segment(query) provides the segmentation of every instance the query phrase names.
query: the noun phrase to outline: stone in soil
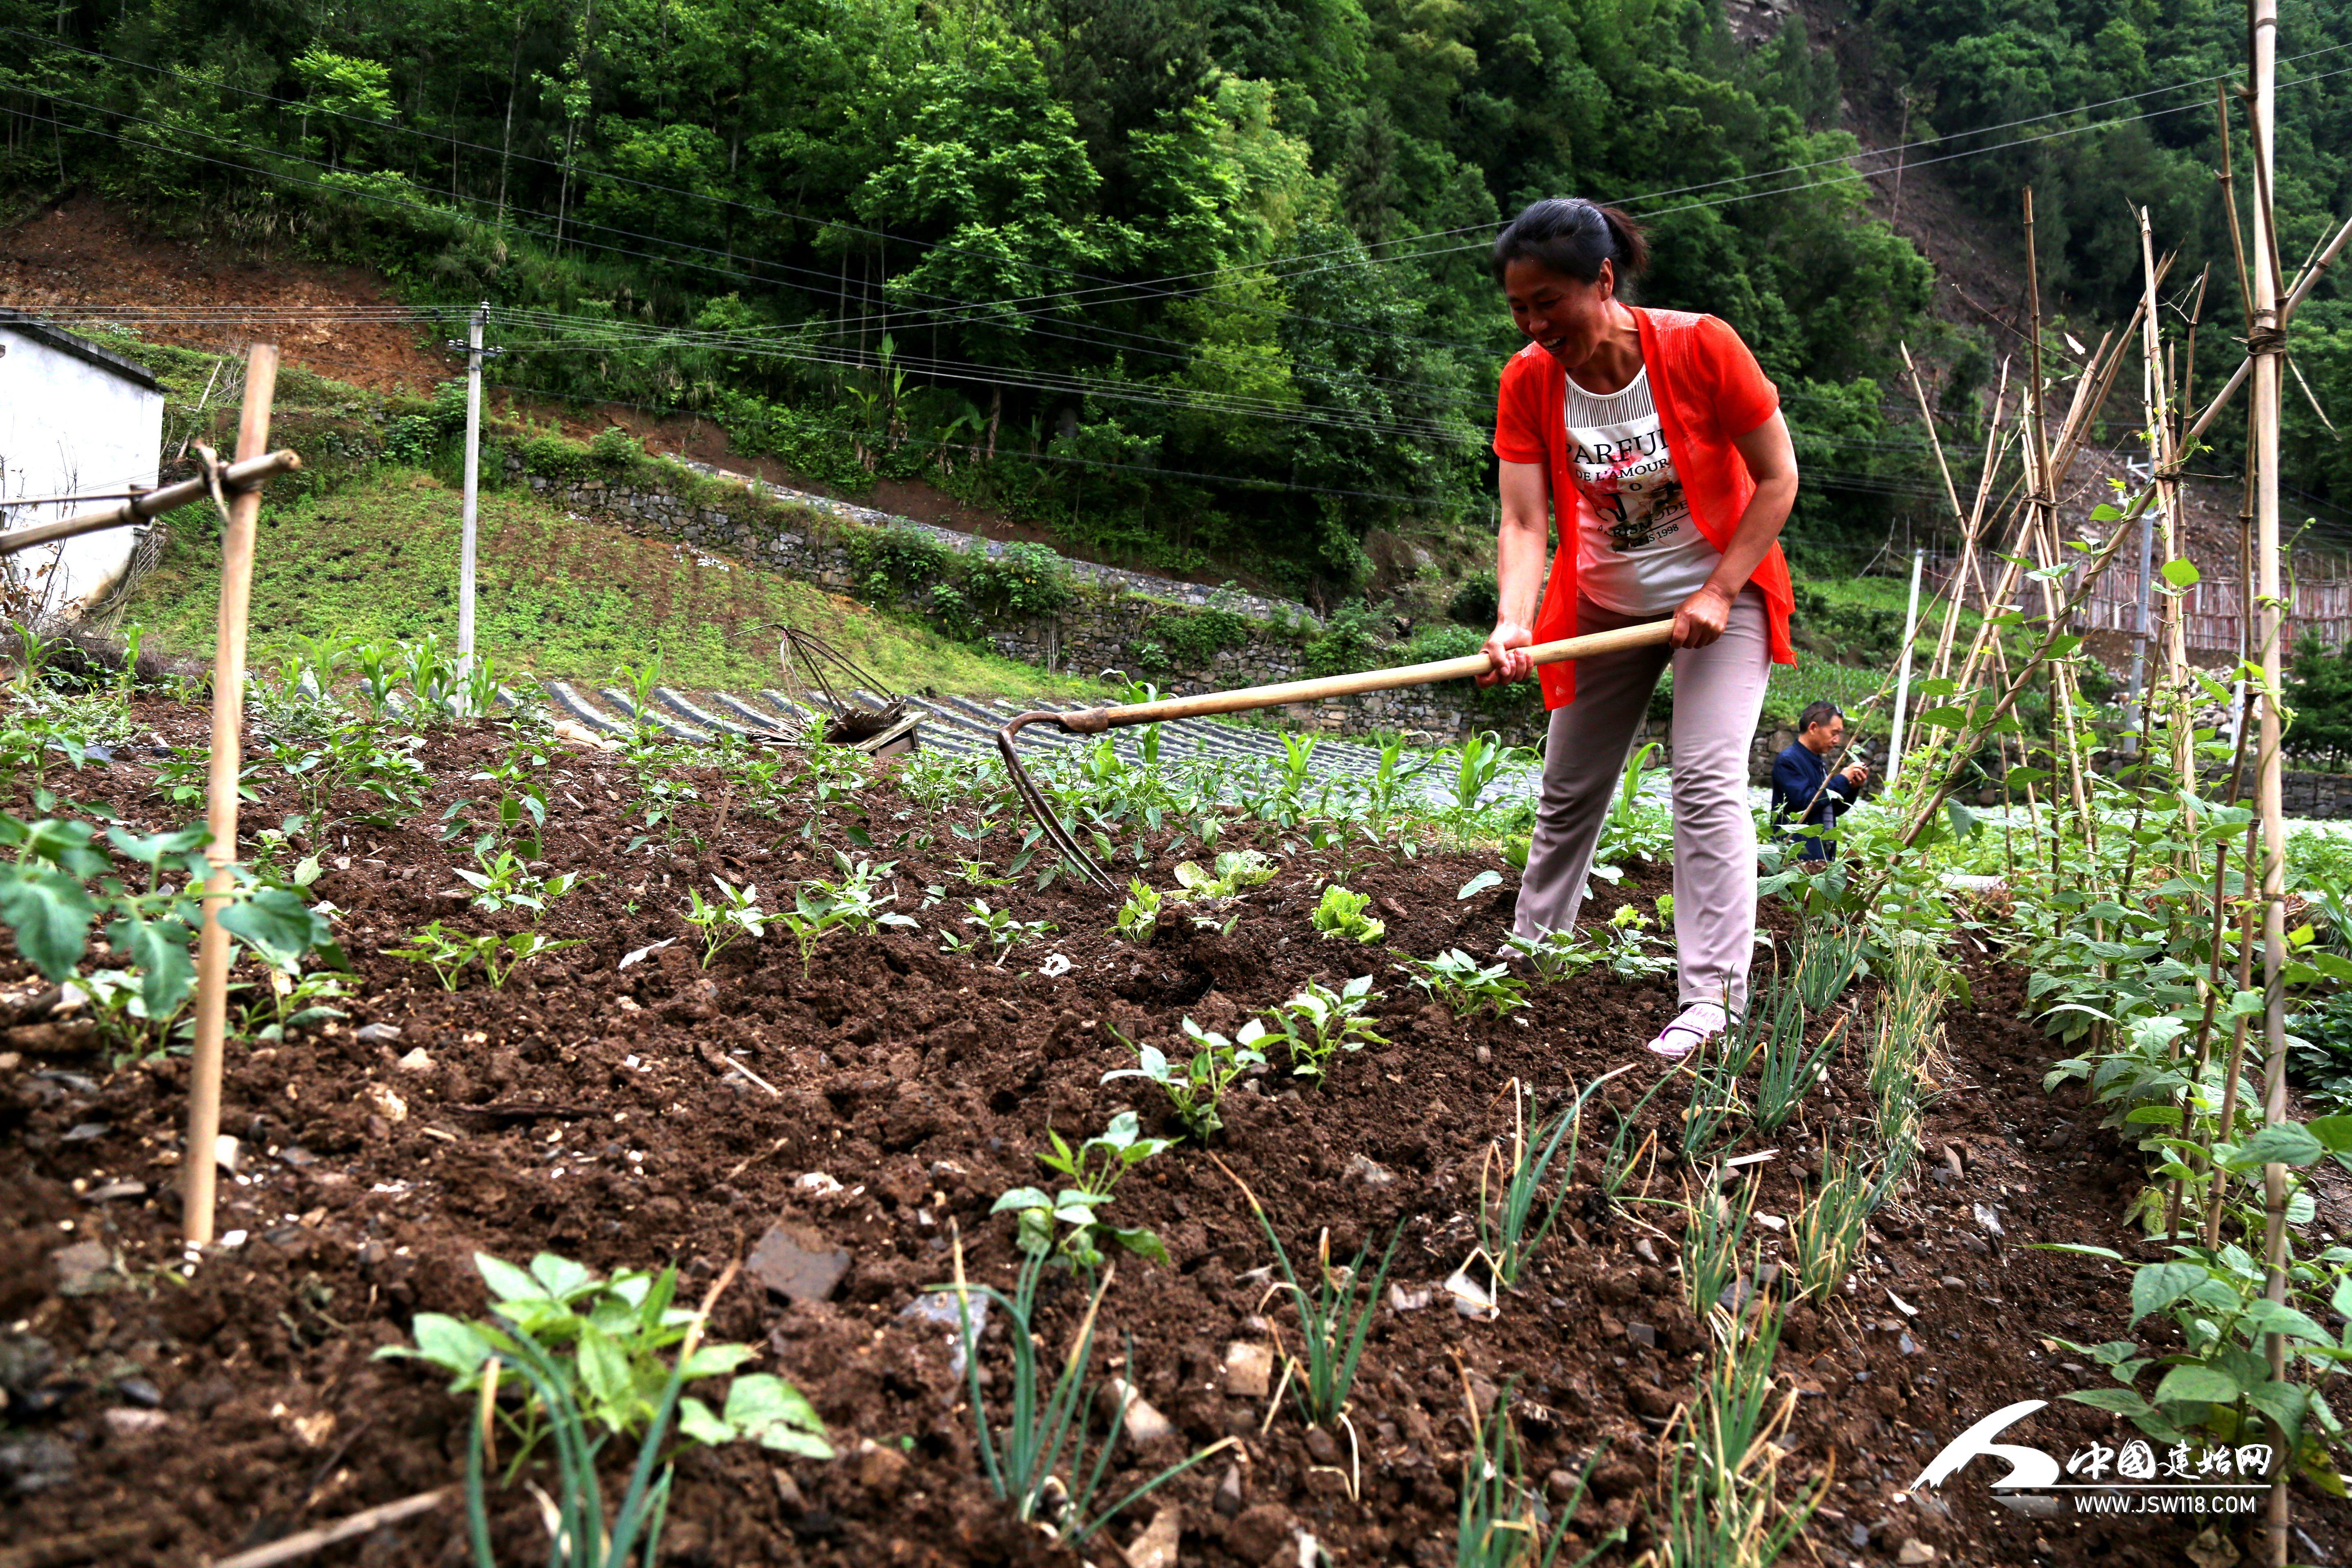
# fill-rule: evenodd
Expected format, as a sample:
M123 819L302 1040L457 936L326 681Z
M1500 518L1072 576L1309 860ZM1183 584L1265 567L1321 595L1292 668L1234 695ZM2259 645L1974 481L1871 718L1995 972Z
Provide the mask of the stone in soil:
M1234 1520L1226 1536L1227 1551L1243 1563L1274 1563L1280 1554L1297 1562L1292 1521L1287 1512L1273 1503L1259 1503L1244 1509Z
M1160 1509L1150 1524L1126 1549L1126 1559L1130 1568L1177 1568L1183 1515L1180 1506L1170 1504Z
M34 1433L0 1442L0 1480L5 1480L16 1493L27 1495L63 1484L73 1478L78 1458L73 1449L58 1436L47 1433Z
M747 1261L748 1271L772 1292L795 1302L819 1302L829 1298L850 1268L850 1253L828 1247L821 1237L804 1227L780 1223L768 1228Z
M1235 1342L1228 1345L1224 1365L1224 1391L1230 1397L1257 1399L1266 1397L1271 1389L1273 1353L1270 1346L1244 1342Z
M1139 1447L1148 1447L1173 1436L1175 1428L1167 1417L1142 1397L1139 1391L1123 1380L1114 1378L1104 1384L1099 1397L1106 1417L1117 1413L1119 1401L1124 1403L1123 1433L1127 1440Z
M1244 1497L1242 1472L1238 1463L1228 1466L1213 1498L1213 1508L1223 1517L1232 1519L1242 1511Z
M57 1275L58 1294L68 1296L93 1293L106 1289L114 1279L113 1257L110 1248L102 1242L89 1240L69 1245L52 1255L51 1262Z

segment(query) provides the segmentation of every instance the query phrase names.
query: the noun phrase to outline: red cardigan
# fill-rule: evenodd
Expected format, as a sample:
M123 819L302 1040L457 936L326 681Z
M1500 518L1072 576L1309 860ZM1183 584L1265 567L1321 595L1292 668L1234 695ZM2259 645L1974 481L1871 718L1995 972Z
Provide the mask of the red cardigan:
M1732 440L1760 426L1779 409L1777 390L1729 323L1713 316L1632 307L1660 424L1699 530L1719 551L1727 547L1755 491L1755 483ZM1566 372L1552 356L1532 342L1508 361L1501 378L1494 452L1503 462L1547 464L1559 542L1532 634L1538 643L1575 636L1578 561L1573 494L1564 417ZM1773 662L1796 663L1789 629L1793 595L1786 560L1777 541L1749 579L1766 597ZM1573 660L1539 668L1547 709L1565 706L1574 698Z

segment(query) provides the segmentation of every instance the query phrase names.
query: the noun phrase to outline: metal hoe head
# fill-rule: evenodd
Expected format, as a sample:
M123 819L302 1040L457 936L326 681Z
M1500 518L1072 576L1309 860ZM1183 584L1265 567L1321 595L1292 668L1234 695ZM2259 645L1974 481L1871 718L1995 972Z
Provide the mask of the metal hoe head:
M1017 732L1031 722L1049 722L1072 734L1102 733L1109 728L1108 713L1104 709L1089 709L1066 713L1037 710L1018 715L998 731L997 744L1014 790L1045 836L1066 861L1106 894L1116 894L1118 886L1102 866L1085 849L1070 828L1059 819L1043 791L1025 768L1016 750Z

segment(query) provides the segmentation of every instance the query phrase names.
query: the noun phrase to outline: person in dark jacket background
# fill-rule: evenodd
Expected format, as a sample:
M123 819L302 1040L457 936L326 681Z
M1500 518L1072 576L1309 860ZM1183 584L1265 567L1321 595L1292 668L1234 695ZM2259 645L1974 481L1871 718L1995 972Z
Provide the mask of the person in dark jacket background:
M1773 814L1787 837L1793 824L1820 827L1820 834L1805 837L1799 855L1805 860L1826 860L1835 854L1833 832L1838 816L1857 798L1870 773L1859 762L1829 775L1827 758L1843 745L1846 728L1843 712L1828 701L1815 701L1801 711L1797 741L1778 754L1772 771Z

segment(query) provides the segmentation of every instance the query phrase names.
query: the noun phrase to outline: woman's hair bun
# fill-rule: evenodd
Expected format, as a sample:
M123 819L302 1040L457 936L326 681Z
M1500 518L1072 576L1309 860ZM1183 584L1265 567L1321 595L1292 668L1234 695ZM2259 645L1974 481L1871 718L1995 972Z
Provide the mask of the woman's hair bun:
M1620 209L1573 197L1542 199L1531 204L1501 230L1494 244L1489 267L1499 284L1510 262L1530 258L1554 272L1589 283L1597 281L1603 262L1612 263L1620 289L1645 271L1650 256L1644 229Z

